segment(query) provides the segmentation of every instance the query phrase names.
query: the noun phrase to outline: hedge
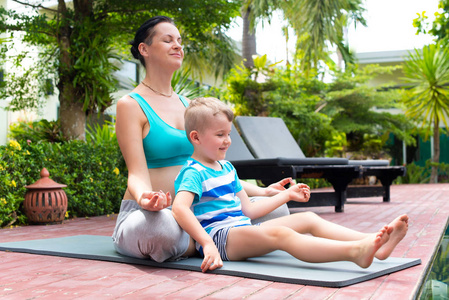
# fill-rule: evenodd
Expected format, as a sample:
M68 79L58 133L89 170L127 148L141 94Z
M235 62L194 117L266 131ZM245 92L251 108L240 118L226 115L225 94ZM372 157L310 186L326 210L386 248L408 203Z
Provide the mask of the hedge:
M23 210L24 196L27 190L25 186L36 182L40 177L40 171L45 167L49 171L51 179L67 186L64 190L68 198L68 216L73 217L95 216L118 212L122 197L125 191L127 182L127 172L125 164L117 144L95 144L77 140L61 143L39 142L35 143L28 141L19 142L12 140L5 146L0 146L0 227L27 224L27 219Z

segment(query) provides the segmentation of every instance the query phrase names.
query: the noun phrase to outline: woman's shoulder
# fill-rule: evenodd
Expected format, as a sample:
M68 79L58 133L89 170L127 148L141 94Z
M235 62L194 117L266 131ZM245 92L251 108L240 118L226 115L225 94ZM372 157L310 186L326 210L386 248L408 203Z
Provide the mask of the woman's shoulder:
M117 102L117 108L122 107L126 109L127 108L138 108L139 106L139 105L136 99L138 97L142 97L134 91L132 92L122 96Z
M132 100L134 99L129 95L131 94L126 94L122 96L118 99L117 103L121 103L136 102Z
M132 118L135 118L140 115L141 111L140 104L134 98L129 95L131 94L127 94L125 95L124 95L117 101L116 110L117 115L122 115L126 116L130 115L135 117Z

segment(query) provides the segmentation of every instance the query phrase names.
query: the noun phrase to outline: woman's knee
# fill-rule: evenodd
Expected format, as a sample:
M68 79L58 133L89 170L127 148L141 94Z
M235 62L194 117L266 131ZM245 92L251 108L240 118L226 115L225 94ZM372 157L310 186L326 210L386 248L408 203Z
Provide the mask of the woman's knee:
M164 210L157 212L153 212L142 210L143 218L139 222L139 229L143 235L152 238L156 237L165 241L175 241L179 240L183 232L182 228L178 224L172 215L170 210Z
M160 262L170 258L178 256L184 253L187 249L189 241L188 235L181 229L172 216L170 210L164 211L154 212L139 210L130 215L122 224L116 242L116 248L123 254L136 257L149 257L156 261Z

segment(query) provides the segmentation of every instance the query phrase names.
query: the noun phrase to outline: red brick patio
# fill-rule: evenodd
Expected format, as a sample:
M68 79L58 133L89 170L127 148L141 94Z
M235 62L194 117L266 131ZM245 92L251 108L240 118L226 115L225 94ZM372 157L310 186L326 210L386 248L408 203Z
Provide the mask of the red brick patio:
M321 207L308 209L317 213L326 219L355 229L368 232L376 230L399 214L406 213L410 216L409 233L394 251L393 256L398 257L421 258L422 264L405 270L354 285L342 288L326 288L289 284L180 270L162 269L151 267L87 260L7 252L0 252L0 298L5 299L151 299L155 298L174 299L342 299L413 299L417 296L447 223L449 214L449 184L397 185L391 187L391 203L383 203L380 197L372 198L352 199L346 204L344 213L335 213L332 207ZM68 220L59 225L29 226L0 230L0 242L18 241L86 234L111 236L115 222L115 215Z

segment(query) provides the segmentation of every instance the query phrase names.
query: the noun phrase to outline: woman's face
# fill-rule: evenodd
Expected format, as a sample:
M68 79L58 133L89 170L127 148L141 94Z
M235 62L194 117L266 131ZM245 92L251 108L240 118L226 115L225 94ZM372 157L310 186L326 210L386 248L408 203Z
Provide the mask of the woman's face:
M182 44L182 40L179 32L177 28L172 24L166 22L162 22L155 26L155 33L152 39L151 45L146 45L148 48L149 65L152 66L156 64L164 64L164 67L170 67L170 66L176 70L180 68L184 57L184 54Z

